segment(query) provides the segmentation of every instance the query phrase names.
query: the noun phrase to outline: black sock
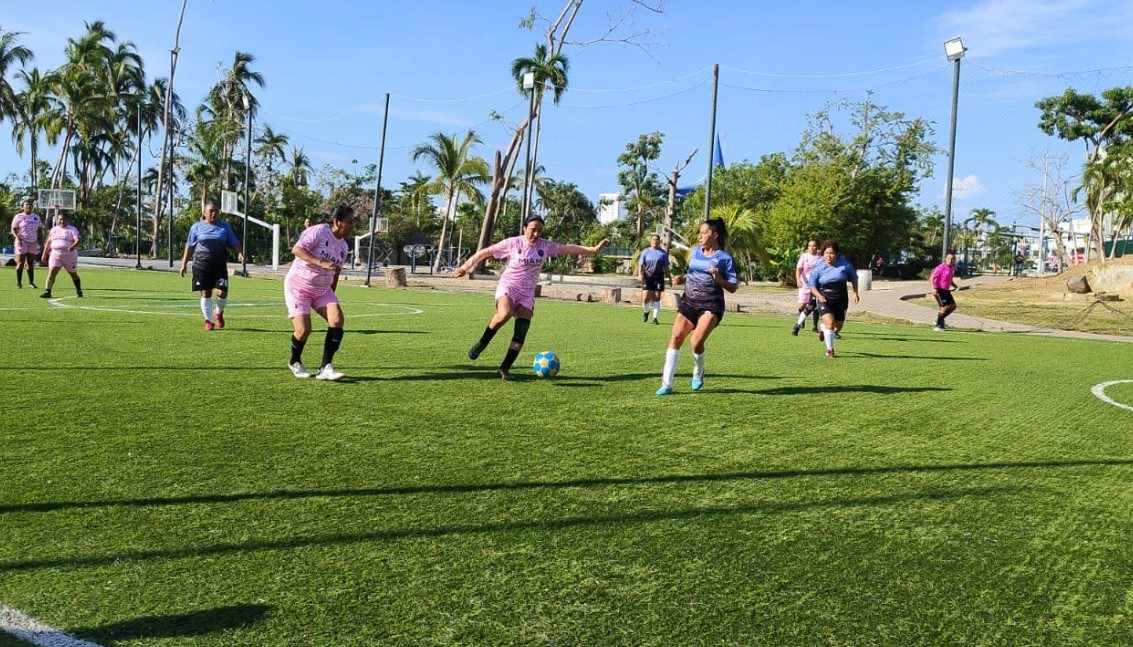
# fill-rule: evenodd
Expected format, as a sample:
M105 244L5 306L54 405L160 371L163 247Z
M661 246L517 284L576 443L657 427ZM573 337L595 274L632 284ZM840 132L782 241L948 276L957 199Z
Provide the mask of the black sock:
M500 366L500 370L504 372L509 372L514 362L519 355L520 349L514 349L509 346L507 353L506 353L503 361Z
M490 326L485 328L485 330L477 344L481 350L482 350L488 346L494 337L497 331L493 329Z
M939 327L943 327L945 318L943 314L938 313L937 318L937 326Z
M301 357L307 340L299 340L293 336L291 339L291 364L301 362Z
M333 357L340 347L343 337L343 328L339 327L337 328L328 328L324 343L324 350L322 360L320 367L333 363Z
M34 284L35 283L34 274L34 270L33 268L29 266L27 270L29 282L30 284Z
M81 285L81 279L77 276L73 276L72 279L77 293L81 293L82 290Z
M17 283L18 285L22 285L23 277L23 272L24 272L22 268L17 268Z

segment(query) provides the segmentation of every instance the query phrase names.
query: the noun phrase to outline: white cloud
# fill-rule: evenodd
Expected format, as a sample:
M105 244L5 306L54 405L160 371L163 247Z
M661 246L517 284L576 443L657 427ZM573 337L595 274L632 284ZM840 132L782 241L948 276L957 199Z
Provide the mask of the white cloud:
M983 192L983 188L977 175L968 175L961 178L954 179L953 184L953 199L966 199L975 197L979 195ZM942 199L945 193L943 189L941 195Z
M937 24L942 38L961 36L974 55L991 57L1021 51L1094 42L1100 39L1133 39L1133 4L1127 0L984 0L963 8L950 11L938 17Z

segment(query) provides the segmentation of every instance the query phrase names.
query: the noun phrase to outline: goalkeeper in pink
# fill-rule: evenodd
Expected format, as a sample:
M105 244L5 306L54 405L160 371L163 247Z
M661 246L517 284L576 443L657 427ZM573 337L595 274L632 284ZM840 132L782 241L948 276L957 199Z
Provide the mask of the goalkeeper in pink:
M498 371L499 378L508 381L515 379L510 370L524 344L534 312L535 302L535 290L541 268L548 258L565 255L596 255L608 244L607 238L592 247L552 242L541 237L545 222L538 216L532 216L526 222L522 235L505 239L478 252L453 271L453 278L459 278L468 274L480 263L490 258L507 259L507 264L500 277L495 295L496 310L481 337L468 351L468 358L476 360L499 330L512 318L516 318L512 340Z

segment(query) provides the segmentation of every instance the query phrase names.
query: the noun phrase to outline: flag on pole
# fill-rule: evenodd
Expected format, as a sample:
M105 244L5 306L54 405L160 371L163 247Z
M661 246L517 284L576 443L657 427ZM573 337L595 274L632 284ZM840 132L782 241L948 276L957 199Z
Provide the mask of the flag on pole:
M716 133L714 150L713 155L713 166L725 166L725 165L722 153L722 148L719 133Z

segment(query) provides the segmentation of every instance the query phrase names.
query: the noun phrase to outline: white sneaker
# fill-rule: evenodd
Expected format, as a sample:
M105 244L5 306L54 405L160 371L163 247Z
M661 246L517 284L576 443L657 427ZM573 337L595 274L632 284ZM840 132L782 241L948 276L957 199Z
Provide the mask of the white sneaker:
M315 377L319 380L337 381L343 378L344 374L335 370L332 364L327 364L321 368Z
M310 373L301 362L290 363L289 366L290 370L296 378L310 378Z
M945 331L945 328L940 326L935 326L931 329L934 331L941 332L941 331Z

